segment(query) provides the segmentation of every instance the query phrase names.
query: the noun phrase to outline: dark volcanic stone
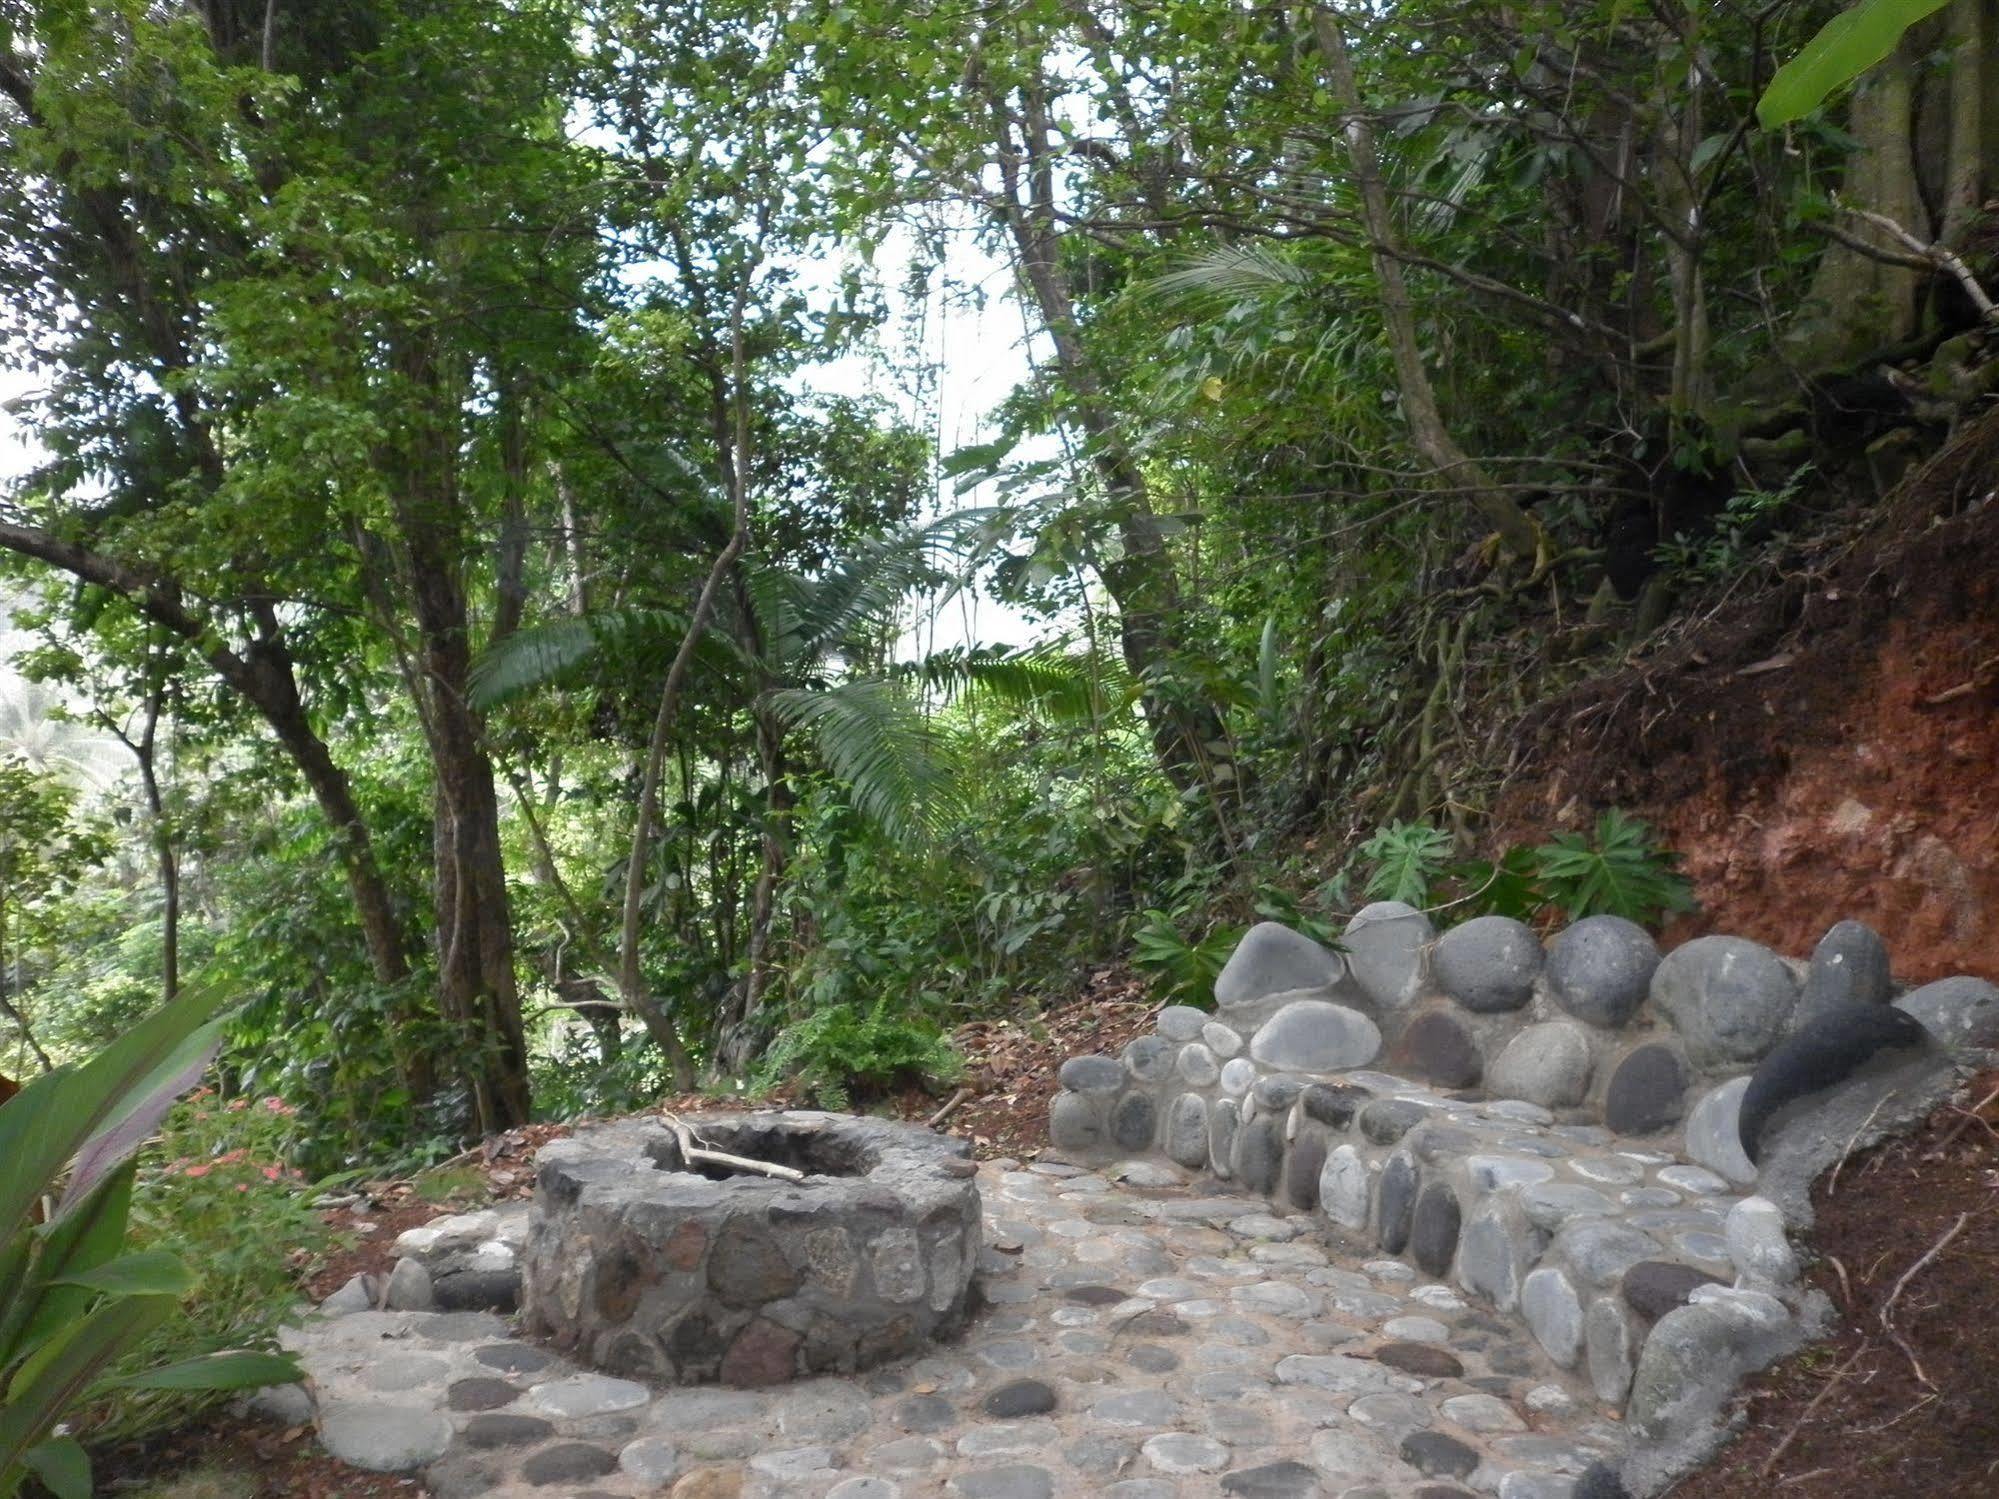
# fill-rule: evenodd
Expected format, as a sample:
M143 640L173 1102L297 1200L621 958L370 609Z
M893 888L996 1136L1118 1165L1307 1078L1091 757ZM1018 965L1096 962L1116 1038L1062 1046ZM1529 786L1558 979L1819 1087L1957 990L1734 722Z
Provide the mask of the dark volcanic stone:
M1313 1083L1303 1089L1301 1096L1306 1117L1337 1129L1347 1128L1360 1108L1374 1096L1366 1090L1348 1085Z
M1235 1141L1232 1164L1237 1179L1245 1191L1268 1195L1277 1184L1283 1151L1283 1122L1280 1118L1261 1113L1257 1118L1239 1127Z
M1454 1191L1444 1182L1432 1182L1420 1193L1414 1213L1410 1237L1411 1256L1419 1268L1431 1276L1441 1277L1448 1271L1455 1255L1462 1221L1462 1212Z
M1127 1293L1116 1288L1097 1284L1071 1286L1064 1294L1066 1300L1088 1306L1106 1306L1115 1305L1130 1298Z
M1396 1255L1403 1251L1409 1240L1418 1182L1413 1162L1406 1156L1399 1153L1390 1157L1383 1169L1377 1189L1376 1210L1377 1235L1380 1246L1387 1254Z
M735 1306L754 1306L791 1295L800 1285L799 1273L791 1266L775 1241L766 1232L732 1220L719 1236L708 1263L708 1284L724 1304Z
M1380 1099L1366 1105L1358 1115L1362 1134L1371 1142L1378 1145L1391 1145L1426 1118L1430 1111L1420 1104L1407 1099Z
M1285 1159L1282 1181L1284 1198L1293 1206L1308 1211L1318 1207L1319 1179L1327 1152L1326 1137L1316 1129L1303 1132L1293 1141Z
M1134 1337L1163 1337L1184 1336L1190 1332L1189 1324L1168 1308L1154 1308L1128 1319L1123 1325L1123 1331Z
M1475 1470L1479 1462L1478 1453L1465 1443L1438 1431L1420 1430L1407 1435L1400 1444L1400 1452L1403 1458L1425 1475L1464 1478Z
M433 1499L472 1499L490 1492L499 1486L499 1475L483 1463L476 1462L454 1453L431 1465L424 1473L424 1487Z
M782 1382L793 1377L801 1334L759 1317L751 1321L735 1338L721 1362L720 1375L724 1383L754 1388Z
M1393 1070L1450 1090L1476 1086L1483 1074L1483 1058L1477 1044L1467 1028L1447 1010L1430 1010L1413 1018L1399 1036L1389 1058Z
M1559 934L1548 949L1545 969L1554 997L1563 1008L1581 1020L1608 1028L1621 1028L1647 996L1650 981L1661 960L1656 943L1642 928L1622 917L1603 915L1584 918Z
M1846 1080L1880 1053L1926 1045L1930 1036L1920 1022L1903 1010L1888 1005L1852 1004L1824 1013L1775 1046L1755 1070L1741 1103L1737 1126L1743 1150L1752 1162L1759 1161L1762 1133L1773 1116L1788 1105Z
M502 1343L478 1349L474 1355L477 1361L485 1366L509 1373L532 1373L547 1367L552 1360L550 1355L533 1345L522 1343Z
M1305 1084L1296 1078L1266 1076L1258 1079L1252 1087L1252 1094L1261 1113L1280 1114L1289 1109L1304 1091Z
M1110 1132L1115 1143L1121 1148L1135 1151L1148 1149L1152 1145L1157 1126L1157 1106L1150 1094L1135 1091L1123 1094L1112 1109L1110 1119Z
M1601 1460L1593 1463L1579 1476L1571 1494L1571 1499L1631 1499L1630 1492L1616 1469Z
M1401 1342L1387 1344L1377 1349L1374 1356L1378 1362L1407 1374L1430 1378L1457 1378L1463 1376L1464 1368L1461 1361L1444 1348L1434 1344Z
M523 1392L511 1382L495 1378L476 1377L458 1380L450 1386L447 1395L447 1405L452 1411L469 1412L490 1411L511 1403Z
M1702 1285L1720 1283L1717 1278L1687 1265L1669 1261L1649 1260L1634 1264L1625 1272L1621 1282L1622 1295L1629 1306L1640 1315L1654 1321L1688 1301L1693 1291Z
M1636 1047L1616 1066L1605 1094L1604 1121L1607 1128L1620 1135L1651 1134L1681 1120L1689 1073L1674 1047L1659 1042Z
M471 1416L461 1427L460 1439L465 1446L475 1449L485 1449L533 1445L553 1435L554 1429L551 1423L540 1418L510 1413L485 1413Z
M539 1486L578 1481L608 1474L617 1470L617 1458L610 1452L586 1443L570 1442L543 1449L531 1455L521 1466L522 1477L531 1485Z
M1000 1419L1014 1419L1042 1414L1053 1410L1057 1402L1056 1392L1043 1381L1032 1379L1019 1379L1000 1386L987 1395L982 1403L982 1408L987 1415Z
M432 1289L437 1308L445 1311L486 1310L510 1313L517 1309L520 1289L520 1271L515 1269L488 1271L466 1269L433 1276Z
M1241 1499L1312 1499L1320 1492L1320 1481L1316 1470L1300 1462L1285 1460L1250 1469L1242 1469L1224 1474L1219 1482L1223 1494L1237 1496Z
M1886 1005L1893 996L1889 954L1880 936L1862 922L1847 920L1835 924L1815 946L1801 999L1799 1017L1805 1023L1848 1004Z

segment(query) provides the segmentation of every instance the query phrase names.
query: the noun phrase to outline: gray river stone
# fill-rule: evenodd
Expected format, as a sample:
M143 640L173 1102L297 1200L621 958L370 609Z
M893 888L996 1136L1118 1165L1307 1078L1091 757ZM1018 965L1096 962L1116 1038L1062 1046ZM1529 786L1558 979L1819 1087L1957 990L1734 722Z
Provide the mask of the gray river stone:
M1521 1285L1520 1300L1522 1315L1532 1333L1550 1358L1562 1368L1574 1368L1581 1355L1583 1338L1583 1308L1575 1287L1561 1269L1543 1265L1527 1275Z
M1458 1248L1457 1279L1465 1289L1485 1299L1501 1312L1512 1312L1518 1304L1522 1281L1535 1263L1547 1241L1547 1235L1531 1224L1517 1199L1509 1194L1491 1194L1476 1208L1466 1224Z
M1246 1057L1236 1057L1225 1063L1220 1070L1219 1085L1223 1092L1231 1097L1240 1097L1246 1094L1257 1078L1256 1065Z
M1757 1061L1787 1030L1798 1004L1798 986L1790 970L1776 955L1757 943L1730 936L1707 936L1690 941L1665 956L1652 978L1651 1003L1678 1031L1695 1066L1709 1068Z
M1447 1008L1432 1008L1415 1015L1403 1029L1390 1052L1390 1062L1398 1072L1448 1090L1475 1086L1483 1076L1484 1062L1478 1042L1462 1021Z
M1724 1082L1702 1096L1690 1111L1684 1133L1686 1154L1693 1160L1739 1186L1754 1182L1759 1172L1742 1147L1739 1131L1740 1106L1752 1079L1746 1075Z
M1156 1082L1163 1079L1172 1063L1174 1049L1172 1044L1159 1035L1141 1035L1128 1043L1121 1054L1124 1066L1134 1079L1140 1082Z
M1410 1232L1409 1247L1411 1257L1419 1268L1431 1276L1442 1278L1449 1270L1457 1250L1462 1220L1462 1209L1452 1188L1444 1182L1432 1182L1423 1188L1417 1199Z
M1210 1112L1209 1169L1216 1176L1226 1179L1232 1175L1232 1159L1235 1135L1239 1127L1239 1106L1235 1100L1225 1098L1214 1102Z
M1896 1002L1896 1007L1916 1017L1938 1040L1950 1047L1999 1048L1999 987L1976 977L1959 976L1939 980L1911 991Z
M1210 1021L1203 1025L1200 1039L1218 1058L1225 1059L1234 1058L1243 1048L1243 1037L1234 1029L1220 1022Z
M1203 1043L1197 1041L1182 1047L1175 1065L1181 1078L1194 1087L1201 1088L1213 1086L1220 1078L1220 1064L1213 1052Z
M389 1404L337 1402L321 1406L319 1439L329 1454L351 1466L375 1472L394 1473L411 1472L441 1458L452 1439L453 1429L449 1418L414 1404Z
M1367 1165L1353 1145L1342 1144L1329 1153L1321 1170L1319 1189L1320 1204L1328 1217L1344 1228L1357 1231L1366 1228L1369 1214L1370 1176Z
M1884 1005L1894 997L1888 949L1880 936L1864 923L1846 919L1831 927L1814 948L1800 1002L1800 1019L1807 1022L1846 1004Z
M1231 1158L1234 1175L1245 1191L1268 1196L1277 1184L1284 1150L1283 1125L1281 1118L1262 1115L1238 1127Z
M1399 1255L1408 1244L1418 1188L1418 1179L1413 1159L1406 1152L1398 1151L1389 1156L1381 1174L1377 1189L1376 1206L1377 1241L1386 1254Z
M1436 985L1474 1013L1500 1013L1520 1009L1528 1002L1543 965L1542 947L1534 932L1522 922L1504 916L1491 915L1474 918L1449 930L1437 941L1431 955L1431 975Z
M1487 1090L1504 1098L1522 1100L1548 1108L1565 1108L1579 1104L1588 1093L1594 1062L1589 1032L1574 1021L1553 1021L1527 1027L1512 1039L1487 1070Z
M1557 1003L1580 1020L1615 1030L1628 1022L1647 995L1661 956L1655 940L1638 925L1622 917L1604 915L1585 918L1560 932L1549 947L1545 966L1550 990Z
M1126 1070L1118 1060L1101 1056L1078 1056L1065 1061L1058 1073L1058 1082L1063 1088L1079 1093L1115 1093L1125 1085Z
M1620 1136L1653 1134L1678 1122L1684 1112L1684 1101L1689 1079L1686 1065L1676 1046L1655 1042L1636 1047L1619 1062L1611 1076L1604 1098L1605 1125Z
M1160 1011L1156 1020L1156 1028L1161 1035L1174 1042L1189 1042L1197 1039L1208 1018L1205 1012L1187 1005L1168 1005Z
M1120 1148L1130 1151L1143 1151L1151 1147L1157 1126L1157 1106L1151 1095L1143 1092L1129 1092L1120 1097L1112 1109L1110 1119L1110 1133L1113 1140Z
M1183 1093L1174 1099L1168 1110L1164 1136L1164 1147L1167 1155L1177 1164L1193 1169L1207 1164L1209 1149L1209 1118L1207 1104L1196 1093Z
M1340 955L1296 931L1275 922L1262 922L1252 927L1239 942L1216 979L1214 994L1219 1005L1246 1004L1276 994L1304 990L1329 990L1339 984L1346 971Z
M1298 1072L1332 1072L1368 1065L1380 1051L1381 1036L1373 1021L1356 1010L1321 1000L1298 1000L1284 1006L1259 1029L1250 1044L1250 1057L1267 1066Z
M1387 1009L1399 1008L1417 995L1421 984L1424 952L1435 934L1429 918L1404 902L1382 901L1364 906L1350 921L1341 940L1347 951L1347 964L1356 982L1374 1003Z
M1055 1098L1050 1108L1049 1131L1051 1141L1060 1151L1087 1152L1101 1148L1106 1141L1105 1110L1099 1095L1065 1091Z

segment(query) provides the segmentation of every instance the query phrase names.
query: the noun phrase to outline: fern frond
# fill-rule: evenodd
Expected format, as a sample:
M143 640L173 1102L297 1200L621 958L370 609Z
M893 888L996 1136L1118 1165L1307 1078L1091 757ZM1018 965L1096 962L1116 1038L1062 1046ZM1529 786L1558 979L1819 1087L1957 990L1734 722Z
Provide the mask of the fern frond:
M945 814L951 781L939 757L937 732L893 682L865 678L821 689L779 689L767 699L784 723L811 732L829 771L845 785L856 808L897 838L914 838L932 832Z
M473 706L486 710L539 688L572 679L598 657L607 657L636 672L660 667L671 658L688 626L687 616L674 610L625 608L554 620L517 630L482 653L473 664L468 682ZM734 644L724 633L710 628L697 645L696 661L711 668L728 671L741 661Z
M1090 721L1120 714L1138 699L1124 664L1111 658L1072 653L1056 644L1010 652L974 647L936 653L902 671L919 678L925 687L999 706L1038 712L1058 721Z
M1220 246L1188 259L1179 270L1168 272L1148 282L1144 289L1147 294L1164 298L1254 297L1287 294L1312 284L1311 273L1269 247L1258 244Z

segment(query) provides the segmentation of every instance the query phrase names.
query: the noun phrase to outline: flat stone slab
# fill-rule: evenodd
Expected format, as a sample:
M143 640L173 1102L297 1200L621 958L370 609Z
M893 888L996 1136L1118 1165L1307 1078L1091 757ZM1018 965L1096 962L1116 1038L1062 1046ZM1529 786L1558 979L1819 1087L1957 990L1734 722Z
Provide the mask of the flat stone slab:
M773 1389L667 1386L585 1370L489 1317L378 1311L310 1321L287 1333L318 1395L324 1441L345 1460L424 1477L438 1495L673 1495L680 1499L1066 1499L1334 1495L1372 1486L1400 1499L1451 1482L1470 1454L1483 1479L1555 1482L1565 1470L1522 1442L1615 1460L1619 1435L1595 1418L1580 1374L1557 1368L1527 1331L1478 1314L1457 1290L1394 1260L1368 1260L1285 1235L1322 1217L1273 1217L1269 1202L1198 1175L1157 1169L1052 1172L984 1163L973 1180L986 1204L984 1238L1016 1247L984 1254L986 1305L957 1342L931 1345L862 1373L813 1376ZM390 1397L370 1388L368 1375L392 1359L412 1382ZM1528 1404L1532 1390L1571 1390L1568 1405Z

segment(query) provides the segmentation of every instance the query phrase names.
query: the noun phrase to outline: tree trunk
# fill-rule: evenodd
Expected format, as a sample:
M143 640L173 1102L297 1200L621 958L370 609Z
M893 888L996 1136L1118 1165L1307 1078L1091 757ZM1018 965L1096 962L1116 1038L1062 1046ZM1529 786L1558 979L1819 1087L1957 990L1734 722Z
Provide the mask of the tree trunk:
M1314 9L1314 28L1329 86L1341 112L1380 289L1382 315L1396 371L1403 413L1415 445L1440 482L1461 490L1477 512L1494 529L1505 548L1516 557L1534 559L1541 541L1537 529L1519 505L1459 446L1443 420L1422 355L1400 256L1401 250L1374 141L1336 13L1322 4Z

